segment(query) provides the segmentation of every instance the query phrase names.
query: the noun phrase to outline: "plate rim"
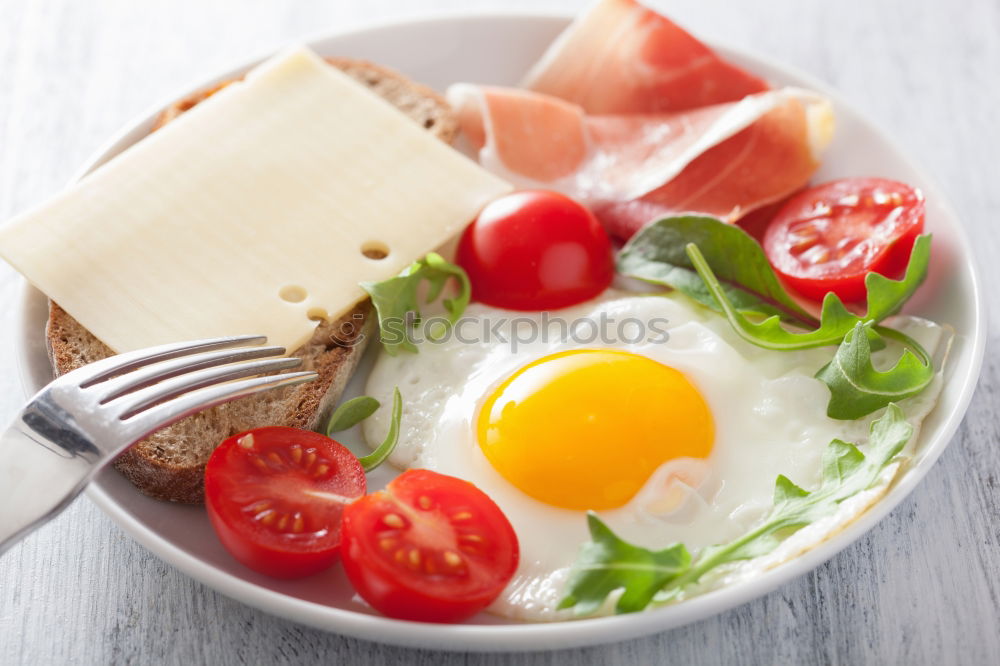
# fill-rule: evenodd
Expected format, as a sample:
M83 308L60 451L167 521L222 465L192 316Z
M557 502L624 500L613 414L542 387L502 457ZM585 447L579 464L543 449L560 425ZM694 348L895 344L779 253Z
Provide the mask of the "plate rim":
M510 623L491 625L440 625L392 619L312 602L267 589L202 561L131 517L98 483L91 483L86 492L93 502L139 544L181 572L231 598L270 613L328 631L386 644L447 650L494 651L548 650L616 642L683 626L736 607L765 594L825 563L869 531L914 490L952 441L967 412L981 372L986 344L986 311L980 271L969 237L954 209L934 179L898 145L897 141L831 86L808 73L748 48L730 48L705 39L706 44L723 54L754 61L804 83L849 108L861 125L877 134L886 147L919 176L923 188L954 222L954 234L959 255L969 266L973 328L969 333L971 364L963 379L962 386L952 409L919 463L894 483L885 496L833 537L752 580L715 590L674 605L635 614L593 618L566 622ZM415 25L496 19L561 22L565 24L574 17L569 13L510 9L438 11L365 23L344 30L318 31L295 41L313 47L325 41ZM74 183L113 155L113 150L131 134L151 125L156 115L170 102L219 80L249 69L290 42L283 42L276 48L269 48L198 81L134 117L95 150L69 182ZM39 293L22 277L15 319L18 333L15 353L19 378L26 397L33 394L26 345L30 300Z

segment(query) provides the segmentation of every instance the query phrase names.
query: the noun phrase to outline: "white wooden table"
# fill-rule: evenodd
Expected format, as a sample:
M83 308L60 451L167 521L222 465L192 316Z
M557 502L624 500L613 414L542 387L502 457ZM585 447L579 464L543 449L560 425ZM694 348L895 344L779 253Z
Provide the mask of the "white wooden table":
M172 569L133 542L86 498L0 559L0 664L215 663L465 664L771 663L1000 663L1000 436L998 432L1000 364L990 356L968 417L951 446L915 493L867 536L812 573L759 600L706 621L649 638L584 650L513 655L469 655L407 650L339 637L275 618L224 597ZM0 219L41 201L62 187L86 157L126 120L178 89L253 54L300 37L386 19L468 8L577 10L585 0L145 0L0 0ZM659 0L676 19L700 35L790 62L834 85L904 145L945 188L972 233L988 291L1000 282L1000 2L996 0L839 0L833 3L816 0ZM3 264L0 274L0 416L6 421L22 401L11 350L17 276Z

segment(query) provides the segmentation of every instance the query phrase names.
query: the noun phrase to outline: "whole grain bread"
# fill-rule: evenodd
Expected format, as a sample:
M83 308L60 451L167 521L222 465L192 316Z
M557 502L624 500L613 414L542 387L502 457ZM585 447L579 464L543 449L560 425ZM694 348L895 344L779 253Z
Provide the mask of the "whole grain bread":
M303 360L303 368L317 371L320 378L310 383L260 394L201 412L157 432L133 446L116 460L115 467L142 492L158 499L187 503L201 503L203 499L203 473L208 457L222 440L238 432L267 425L282 425L313 429L324 421L338 399L357 364L374 329L370 303L365 301L338 321L321 321L310 341L292 354ZM442 140L451 143L457 132L457 122L447 102L430 88L413 82L390 69L368 62L344 58L327 58L328 62L367 86ZM49 317L46 331L50 360L57 376L114 353L54 302L50 302ZM153 126L155 131L233 81L226 81L195 93L174 103L160 114Z

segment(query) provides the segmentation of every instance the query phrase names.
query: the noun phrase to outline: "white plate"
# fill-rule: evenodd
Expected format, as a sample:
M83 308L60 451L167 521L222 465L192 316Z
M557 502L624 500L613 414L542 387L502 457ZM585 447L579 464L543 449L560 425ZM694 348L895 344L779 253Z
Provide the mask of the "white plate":
M925 425L914 463L883 500L842 532L811 551L751 581L646 613L552 624L519 624L484 614L465 625L431 625L391 620L378 616L357 601L339 567L309 579L288 582L269 579L244 569L223 550L213 533L203 509L158 502L140 494L114 470L105 470L89 488L89 496L137 541L180 570L227 595L272 613L341 634L396 644L455 650L531 650L579 646L622 640L679 626L742 604L821 564L866 532L912 491L953 437L976 385L984 349L984 309L966 234L939 191L893 144L825 85L787 67L745 53L720 49L729 59L773 81L821 90L835 101L838 134L815 180L854 175L882 175L922 187L927 195L927 226L935 233L933 266L927 283L906 309L954 327L956 336L939 403ZM456 80L513 85L567 23L566 17L479 13L385 25L310 41L318 53L364 58L393 67L440 90ZM51 378L44 347L45 298L27 285L24 290L19 356L25 393L31 394ZM129 127L86 165L84 174L148 133L159 107ZM248 69L252 62L214 78L218 81Z

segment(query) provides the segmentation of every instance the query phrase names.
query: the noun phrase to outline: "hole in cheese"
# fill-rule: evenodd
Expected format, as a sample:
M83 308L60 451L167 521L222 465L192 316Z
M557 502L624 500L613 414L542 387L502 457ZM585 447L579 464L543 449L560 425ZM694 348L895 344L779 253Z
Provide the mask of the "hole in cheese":
M370 259L377 260L385 259L389 254L389 247L384 243L380 241L368 241L362 244L361 251L364 256Z
M318 307L314 307L307 310L307 315L310 320L317 321L326 321L329 317L328 312L324 308Z
M308 293L305 288L297 285L288 285L283 287L279 291L279 297L283 300L290 303L299 303L307 299Z

